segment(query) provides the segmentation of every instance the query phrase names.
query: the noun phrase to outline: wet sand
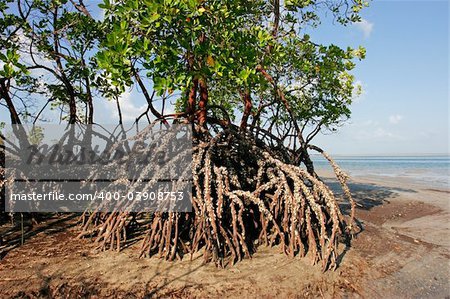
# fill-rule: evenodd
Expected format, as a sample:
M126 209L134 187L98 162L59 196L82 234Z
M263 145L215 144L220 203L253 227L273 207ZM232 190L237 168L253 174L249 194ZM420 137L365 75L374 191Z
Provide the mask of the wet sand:
M358 204L357 215L362 231L358 233L349 249L341 248L341 261L337 270L322 273L319 265L311 265L309 257L291 259L281 254L279 248L260 247L251 260L245 260L232 267L218 269L212 265L203 265L201 257L174 262L166 262L155 258L138 260L139 242L120 252L95 252L89 240L74 240L77 230L75 219L69 215L63 215L42 223L26 236L26 243L20 247L14 240L17 236L12 228L6 225L0 228L5 240L0 248L0 298L31 296L36 297L60 296L69 297L82 296L103 297L198 297L284 297L293 298L314 297L413 298L444 298L450 296L450 205L449 190L432 188L393 178L368 177L355 179L350 182L351 191ZM332 179L325 179L339 194L338 183ZM326 178L331 173L322 173Z

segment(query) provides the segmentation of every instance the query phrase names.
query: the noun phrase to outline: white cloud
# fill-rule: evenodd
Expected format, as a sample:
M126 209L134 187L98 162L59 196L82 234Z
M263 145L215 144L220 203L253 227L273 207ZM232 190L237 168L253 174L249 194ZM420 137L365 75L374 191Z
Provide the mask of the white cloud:
M135 105L132 98L132 90L130 89L120 95L119 99L120 109L121 107L122 118L124 122L130 122L134 121L138 116L146 110L147 106L146 104L139 106ZM118 117L118 113L117 106L115 100L111 100L107 102L107 109L116 117Z
M365 119L367 120L362 120L357 122L351 126L347 126L352 128L351 138L359 142L373 141L376 140L380 141L395 140L399 141L404 140L403 136L398 134L398 132L392 131L383 127L380 121L369 119Z
M403 116L398 114L394 115L391 115L389 118L389 122L394 125L399 123L403 118Z
M364 36L364 38L368 38L371 34L373 30L374 24L375 23L370 22L365 19L362 18L360 22L353 23L359 30L361 30Z
M358 125L363 126L377 126L380 124L378 123L380 122L371 120L367 120Z
M378 138L383 138L381 139L390 138L395 138L399 137L397 135L392 133L393 132L386 131L385 129L381 128L377 128L373 133L373 137Z
M377 127L369 127L355 131L352 135L353 139L360 142L363 141L365 142L370 141L378 140L379 141L386 141L390 140L395 141L399 141L404 140L404 137L394 132L389 131L381 127L375 126Z

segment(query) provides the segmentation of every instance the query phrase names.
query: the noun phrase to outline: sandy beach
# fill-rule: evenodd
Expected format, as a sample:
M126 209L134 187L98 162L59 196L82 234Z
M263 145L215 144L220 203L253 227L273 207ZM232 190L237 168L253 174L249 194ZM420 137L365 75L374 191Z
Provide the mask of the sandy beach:
M307 0L213 1L188 0L166 1L126 0L0 0L0 298L450 298L450 188L449 23L450 1Z
M354 238L350 248L341 248L340 264L336 270L322 273L319 265L312 265L308 258L289 258L281 254L278 247L268 248L261 246L251 260L245 260L232 267L218 269L213 265L203 265L200 258L195 256L192 262L188 258L175 262L167 262L155 258L138 260L137 255L140 245L138 241L120 252L95 252L89 240L74 240L77 230L75 217L67 214L45 221L26 234L26 243L20 247L17 243L17 230L8 225L1 227L4 243L0 250L0 298L17 297L77 296L152 297L248 297L252 296L301 298L308 297L418 298L445 298L450 296L450 221L450 190L430 188L425 184L418 184L390 177L366 177L351 179L350 186L353 196L358 203L357 216L361 230ZM331 178L325 181L335 189L338 184ZM326 178L331 173L322 173Z

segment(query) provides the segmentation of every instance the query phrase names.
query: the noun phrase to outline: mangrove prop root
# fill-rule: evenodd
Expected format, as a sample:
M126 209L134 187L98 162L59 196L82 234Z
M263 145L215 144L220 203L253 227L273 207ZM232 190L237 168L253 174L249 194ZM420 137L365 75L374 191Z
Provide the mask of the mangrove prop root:
M313 263L320 262L323 270L336 269L339 241L350 240L354 215L354 203L346 183L347 177L331 158L319 148L311 146L310 149L321 152L330 163L351 206L350 216L344 216L332 191L316 176L311 175L304 169L282 160L275 151L256 144L251 138L230 132L222 132L208 140L198 140L193 152L192 173L192 212L158 212L139 215L123 212L83 214L80 236L95 236L95 241L100 249L110 249L119 250L126 240L128 229L137 217L146 217L147 221L141 248L140 256L158 256L167 260L173 260L202 251L205 262L213 262L222 267L233 264L246 257L250 258L259 245L279 245L282 252L291 257L309 255Z

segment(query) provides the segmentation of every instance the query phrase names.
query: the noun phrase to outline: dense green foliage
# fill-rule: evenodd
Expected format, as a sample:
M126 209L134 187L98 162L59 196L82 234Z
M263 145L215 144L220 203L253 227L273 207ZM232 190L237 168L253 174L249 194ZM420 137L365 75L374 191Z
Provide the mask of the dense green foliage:
M260 128L278 137L283 143L288 136L296 136L295 144L309 141L323 128L331 129L350 116L349 107L359 87L355 86L352 70L355 66L355 59L364 59L365 49L341 48L335 45L314 44L313 38L304 33L305 29L320 25L320 16L330 12L338 23L345 25L360 20L359 11L368 4L364 0L332 1L303 0L299 1L235 1L169 0L149 1L145 0L105 1L98 6L104 11L104 20L95 20L83 2L60 0L18 1L2 0L0 4L0 33L2 37L0 47L2 98L15 121L38 121L41 115L36 98L47 100L43 109L61 109L61 117L73 122L93 123L93 97L117 98L127 87L138 83L145 92L150 111L158 118L163 117L154 107L147 89L153 89L159 96L176 95L176 112L194 115L194 121L206 122L206 113L209 119L218 122L229 119L243 128ZM308 130L309 137L303 138Z

